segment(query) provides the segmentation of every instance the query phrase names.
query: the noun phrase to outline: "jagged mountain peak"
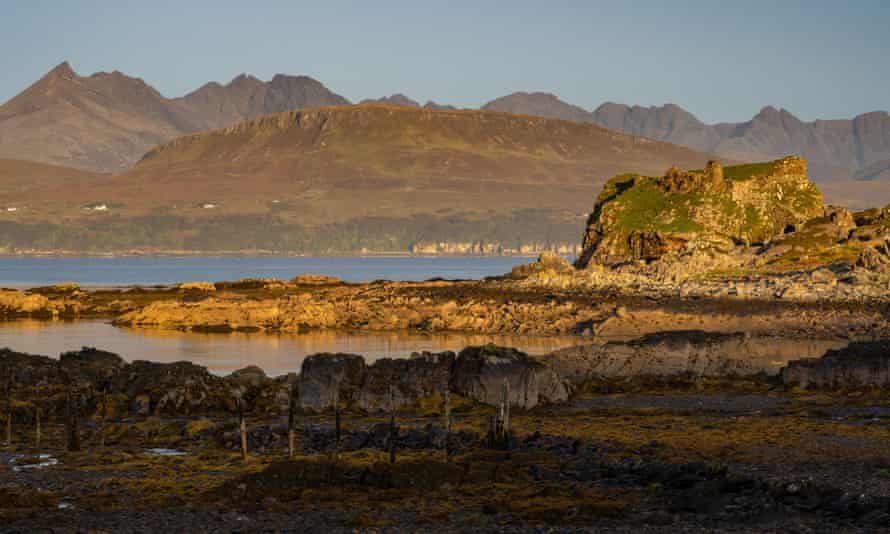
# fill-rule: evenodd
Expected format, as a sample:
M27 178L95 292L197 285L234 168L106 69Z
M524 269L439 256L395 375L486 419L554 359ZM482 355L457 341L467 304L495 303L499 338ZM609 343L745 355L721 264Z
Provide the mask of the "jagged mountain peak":
M44 77L65 77L69 78L78 76L70 64L69 61L65 60L57 65L49 71L47 73Z
M236 87L254 87L262 85L263 83L260 79L250 74L242 73L232 79L226 86L231 88Z
M396 93L389 96L385 96L377 99L367 99L360 102L363 104L377 103L412 107L420 107L420 103L401 93Z

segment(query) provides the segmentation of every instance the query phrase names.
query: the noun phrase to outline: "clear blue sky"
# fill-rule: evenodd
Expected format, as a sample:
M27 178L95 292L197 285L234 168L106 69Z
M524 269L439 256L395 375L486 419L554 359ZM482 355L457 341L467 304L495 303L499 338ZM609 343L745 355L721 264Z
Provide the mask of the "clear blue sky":
M353 101L401 92L418 99L475 108L492 98L519 90L552 92L589 110L606 101L646 105L675 102L708 122L747 120L765 104L787 108L804 119L849 117L866 111L890 109L890 0L821 1L587 1L343 1L113 0L4 0L0 10L0 101L7 100L66 58L80 74L116 70L142 78L168 96L180 96L210 80L226 82L243 71L267 80L276 73L309 74Z

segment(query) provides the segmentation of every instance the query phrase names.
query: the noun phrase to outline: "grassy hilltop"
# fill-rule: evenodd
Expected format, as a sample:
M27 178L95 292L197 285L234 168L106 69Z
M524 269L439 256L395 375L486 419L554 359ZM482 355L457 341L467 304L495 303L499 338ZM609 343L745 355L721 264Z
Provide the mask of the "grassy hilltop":
M723 262L711 262L711 266L783 270L844 262L871 261L860 257L868 249L877 248L880 254L890 226L889 210L874 209L855 213L839 208L824 205L821 191L808 179L806 162L802 158L788 157L776 161L723 167L713 161L703 170L681 171L675 167L662 176L619 175L608 182L599 196L589 220L579 265L600 264L611 265L657 262L679 264L705 256L723 258Z

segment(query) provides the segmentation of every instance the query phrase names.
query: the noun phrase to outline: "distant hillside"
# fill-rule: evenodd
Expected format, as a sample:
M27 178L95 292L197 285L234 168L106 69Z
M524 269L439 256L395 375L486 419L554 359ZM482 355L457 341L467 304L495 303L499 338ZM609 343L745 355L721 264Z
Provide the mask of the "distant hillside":
M0 199L6 200L9 206L18 205L22 207L27 204L33 206L41 205L47 192L58 188L73 187L87 187L93 184L108 179L107 175L63 167L44 164L28 161L9 159L0 159Z
M494 100L484 105L482 109L501 112L519 114L539 116L579 122L587 122L594 123L591 114L582 108L564 102L552 94L540 92L533 93L517 92Z
M401 93L397 93L389 96L376 99L366 99L359 102L362 104L383 104L398 105L410 107L422 107L427 109L440 110L456 110L456 106L438 104L438 103L432 101L428 101L422 106L415 100Z
M867 113L848 120L820 120L805 123L787 111L767 106L748 122L707 125L687 111L673 104L654 107L629 106L607 102L591 112L564 102L549 93L514 93L490 102L482 108L599 124L605 128L668 142L740 161L756 161L779 158L791 154L801 155L809 161L811 174L818 181L850 178L854 173L882 160L890 159L890 115L884 111Z
M701 168L709 156L665 143L624 135L587 124L483 111L447 111L377 104L316 108L266 116L207 133L184 136L152 150L130 171L84 183L67 180L28 195L43 198L42 211L34 211L28 218L4 217L17 223L46 221L54 227L8 227L7 246L20 250L32 245L74 248L127 250L145 248L219 250L262 248L295 252L345 252L354 251L461 250L485 244L488 250L577 246L588 210L606 178L620 172L659 173L674 164ZM19 202L25 197L2 195L0 200Z
M452 207L498 210L520 206L566 207L584 211L590 199L574 200L571 191L597 189L607 177L624 170L662 170L676 161L702 165L708 156L668 144L641 139L578 123L479 111L445 111L381 105L365 105L314 109L273 115L220 130L179 138L148 153L139 164L119 178L121 201L138 205L142 200L139 184L165 185L160 193L171 202L195 202L215 198L248 208L243 199L285 197L290 202L306 202L306 208L315 211L330 198L340 197L353 211L372 212ZM332 202L328 210L344 210Z
M212 83L182 98L168 99L143 81L117 72L78 76L67 62L59 65L30 87L0 107L0 157L23 159L96 171L118 171L128 168L150 148L180 135L219 127L265 114L309 106L344 104L348 102L311 78L277 75L269 83L241 75L226 86Z
M886 159L875 163L857 172L854 177L856 180L871 181L890 181L890 159Z
M376 99L368 99L361 101L361 104L384 104L397 105L411 107L421 107L418 102L402 94L398 93L389 96Z

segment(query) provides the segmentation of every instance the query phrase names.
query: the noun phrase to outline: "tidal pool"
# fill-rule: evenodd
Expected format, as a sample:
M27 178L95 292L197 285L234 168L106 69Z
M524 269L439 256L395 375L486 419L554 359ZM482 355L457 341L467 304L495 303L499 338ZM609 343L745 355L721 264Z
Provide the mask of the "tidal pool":
M306 355L324 352L343 352L363 355L367 361L388 357L408 357L412 352L453 350L458 351L468 346L491 343L514 347L532 354L545 354L564 347L585 342L582 338L476 335L454 333L428 334L409 332L363 332L321 331L293 334L251 333L198 333L146 328L119 328L103 321L52 321L21 320L0 323L0 347L7 347L15 351L57 357L63 352L92 347L116 353L128 361L145 360L166 363L185 360L208 367L211 372L222 375L250 365L260 366L270 377L298 371Z

